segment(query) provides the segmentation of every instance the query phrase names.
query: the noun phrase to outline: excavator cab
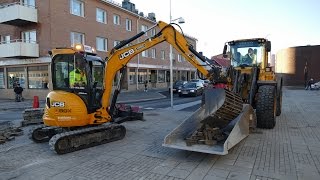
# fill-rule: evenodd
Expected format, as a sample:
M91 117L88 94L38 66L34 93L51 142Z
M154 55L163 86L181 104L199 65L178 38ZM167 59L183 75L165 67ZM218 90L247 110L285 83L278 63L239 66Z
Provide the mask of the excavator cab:
M77 124L86 125L89 123L89 119L88 115L94 112L101 107L101 103L99 100L101 98L103 87L103 83L104 63L102 59L94 54L91 47L77 44L74 48L61 48L53 49L50 53L52 57L52 62L51 66L53 91L50 92L46 99L47 107L46 105L47 114L55 113L57 111L65 113L60 116L44 116L44 123L48 125L52 125L64 127L70 126L70 121L58 121L64 116L66 116L77 119ZM76 106L77 108L73 109L69 108Z

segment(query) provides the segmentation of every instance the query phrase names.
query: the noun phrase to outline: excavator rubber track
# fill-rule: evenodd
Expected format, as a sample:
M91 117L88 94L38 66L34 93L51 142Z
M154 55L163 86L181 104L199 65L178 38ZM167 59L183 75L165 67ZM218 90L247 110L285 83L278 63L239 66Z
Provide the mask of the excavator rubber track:
M123 139L125 137L126 131L125 127L121 125L115 124L111 124L107 125L102 125L95 127L91 127L78 130L75 130L57 134L52 137L49 142L49 147L53 150L58 154L64 154L72 152L91 147L106 143Z
M50 139L55 135L59 133L63 132L63 129L61 128L45 126L46 125L38 125L31 129L29 133L29 138L33 140L34 142L39 143L49 142Z

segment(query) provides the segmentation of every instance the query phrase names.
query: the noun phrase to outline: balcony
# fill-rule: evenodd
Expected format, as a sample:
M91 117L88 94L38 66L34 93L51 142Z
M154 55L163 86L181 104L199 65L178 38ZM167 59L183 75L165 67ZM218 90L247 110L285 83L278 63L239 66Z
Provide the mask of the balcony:
M19 3L20 2L15 2L17 3L4 4L0 4L0 23L17 26L22 26L31 23L37 23L38 21L37 9L33 6L28 5Z
M39 44L38 44L35 42L28 41L22 40L12 40L14 41L6 42L0 42L0 58L30 58L39 57Z

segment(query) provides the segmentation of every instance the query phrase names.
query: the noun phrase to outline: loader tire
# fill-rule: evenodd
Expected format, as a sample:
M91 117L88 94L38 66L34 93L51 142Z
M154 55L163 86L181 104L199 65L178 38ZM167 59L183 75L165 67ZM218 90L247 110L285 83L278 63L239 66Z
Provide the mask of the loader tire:
M280 116L281 115L282 103L282 86L283 82L282 78L281 78L278 83L277 92L277 103L276 112L276 116Z
M276 116L280 116L281 115L282 103L282 90L278 93L277 98L277 103L276 112Z
M257 123L257 127L259 128L270 129L274 128L274 127L276 123L276 90L274 86L266 85L262 86L260 86L258 91L257 98L256 107Z

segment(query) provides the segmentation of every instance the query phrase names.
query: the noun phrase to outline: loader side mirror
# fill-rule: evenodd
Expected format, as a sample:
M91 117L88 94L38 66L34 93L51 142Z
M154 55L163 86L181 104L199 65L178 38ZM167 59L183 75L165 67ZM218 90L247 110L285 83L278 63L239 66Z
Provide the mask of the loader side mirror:
M227 45L225 43L223 50L223 57L226 58L228 57L227 52Z
M269 52L271 51L271 43L272 42L268 41L266 43L266 51Z

